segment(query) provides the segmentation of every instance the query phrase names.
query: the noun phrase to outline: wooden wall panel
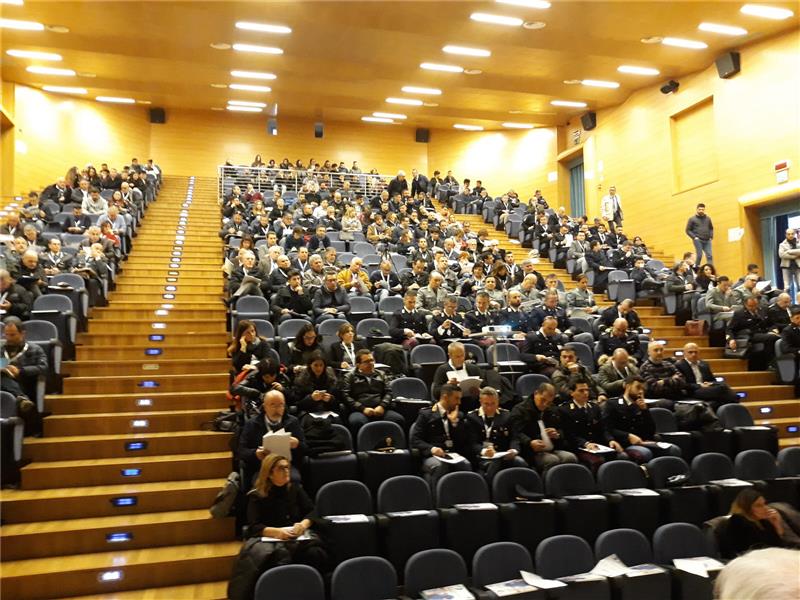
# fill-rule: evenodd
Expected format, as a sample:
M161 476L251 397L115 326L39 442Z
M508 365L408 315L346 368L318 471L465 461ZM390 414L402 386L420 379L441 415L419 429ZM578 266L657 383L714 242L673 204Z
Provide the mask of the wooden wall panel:
M709 97L690 107L670 117L673 173L673 194L692 190L716 181L718 176L716 133L713 98Z

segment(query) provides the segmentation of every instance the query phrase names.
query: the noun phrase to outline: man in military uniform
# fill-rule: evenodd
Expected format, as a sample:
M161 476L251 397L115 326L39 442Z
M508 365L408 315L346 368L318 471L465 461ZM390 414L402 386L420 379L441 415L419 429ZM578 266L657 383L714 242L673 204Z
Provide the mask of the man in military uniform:
M601 409L598 404L589 400L589 385L584 381L573 379L569 386L571 401L561 406L559 410L568 444L579 460L594 472L605 462L610 460L621 459L629 460L622 447L611 435L606 428ZM604 452L604 447L611 449Z
M527 463L519 455L519 449L517 440L513 435L511 424L511 411L499 407L499 393L493 388L488 386L481 389L479 398L480 408L467 413L466 420L470 434L471 454L474 458L477 468L486 478L490 482L497 472L507 467L527 467ZM496 453L507 452L500 458L495 458Z
M566 401L571 395L571 384L576 381L586 383L589 393L589 399L600 404L604 403L607 398L605 391L600 387L587 367L578 362L576 352L572 347L562 347L560 353L560 361L558 366L551 376L552 380L557 392L561 397L561 399Z
M451 295L445 299L442 313L438 315L434 315L430 324L430 332L433 336L437 344L441 344L444 340L451 339L460 339L464 338L469 334L469 330L464 326L464 317L461 313L457 312L458 306L458 297Z
M637 333L629 330L627 319L619 318L614 321L612 329L601 334L599 341L600 355L603 356L611 357L616 349L622 348L639 363L644 357L644 355L639 338Z
M749 355L749 370L765 370L772 362L774 358L774 349L775 343L779 338L779 332L772 328L764 312L759 305L760 300L758 296L753 295L746 298L742 307L736 309L727 327L727 346L733 350L737 349L737 337L746 337L751 345L762 344L764 349L757 351L753 348Z
M465 315L464 324L467 329L474 333L478 333L482 331L483 327L496 324L497 314L489 310L490 298L488 293L482 291L477 294L475 302L475 310L470 311Z
M548 316L544 319L539 330L526 335L521 354L521 359L532 366L533 371L551 377L557 366L562 346L566 341L563 335L557 332L557 318Z
M411 290L406 292L403 299L404 304L403 308L394 313L389 324L389 330L394 343L401 344L406 350L410 350L420 342L416 336L424 334L428 336L428 330L426 318L421 312L416 309L417 295L416 291Z
M520 291L516 290L508 291L508 303L507 307L500 311L497 317L497 324L510 326L513 331L527 333L530 331L530 317L529 313L523 311L521 307L522 301L522 295Z

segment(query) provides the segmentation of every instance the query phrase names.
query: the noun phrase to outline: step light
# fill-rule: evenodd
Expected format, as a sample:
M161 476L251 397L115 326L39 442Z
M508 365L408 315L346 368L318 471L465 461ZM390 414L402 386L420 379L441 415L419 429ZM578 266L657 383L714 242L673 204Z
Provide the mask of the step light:
M798 431L798 426L796 425L790 425L785 429L790 433L797 433Z
M176 268L180 268L180 264L174 263L170 263L168 267L173 269Z
M168 294L162 294L162 299L172 300L175 299L175 295L170 293L166 293Z
M98 574L98 580L101 582L117 582L123 580L123 572L120 570L111 570L109 571L103 571Z
M141 475L142 471L140 468L127 468L121 470L121 475L124 477L137 477Z
M131 542L133 538L132 534L128 532L116 532L114 533L110 533L106 535L106 541L109 543Z
M153 404L153 400L149 398L142 398L136 400L136 406L141 407L151 407Z
M129 442L125 443L125 451L139 451L146 450L148 446L148 441L136 441L134 442Z
M741 391L739 392L736 393L736 394L739 399L743 399L747 398L748 394L747 392Z
M145 380L138 383L137 386L143 388L156 388L160 386L160 385L157 381L151 380Z
M159 348L147 348L145 351L145 355L148 356L157 356L162 354L163 350Z
M169 286L165 286L165 290L169 292L173 292L177 291L177 286L173 285L167 285Z
M175 305L171 304L162 304L161 307L163 309L173 309Z
M131 421L131 427L136 428L148 428L149 426L149 420L145 419L135 419Z
M773 411L773 407L769 406L764 406L759 408L759 413L767 415L772 413Z
M715 376L715 381L719 383L723 383L725 381L724 377L718 376L716 378Z
M177 239L177 237L174 242L175 246L182 246L184 243L185 242L181 239ZM181 248L177 248L175 249L179 249Z
M138 502L138 496L124 496L110 499L112 506L117 507L121 507L136 506Z
M168 271L168 275L171 276L178 276L179 274L179 272L177 271Z
M167 328L167 324L162 322L156 322L151 324L152 329L165 329Z
M150 335L149 336L149 341L155 341L157 342L164 341L165 337L165 335L161 334L152 334Z
M158 316L167 316L169 315L169 311L164 309L159 309L155 311L155 315Z
M167 283L174 283L178 281L178 278L176 277L170 277L166 278L166 280Z

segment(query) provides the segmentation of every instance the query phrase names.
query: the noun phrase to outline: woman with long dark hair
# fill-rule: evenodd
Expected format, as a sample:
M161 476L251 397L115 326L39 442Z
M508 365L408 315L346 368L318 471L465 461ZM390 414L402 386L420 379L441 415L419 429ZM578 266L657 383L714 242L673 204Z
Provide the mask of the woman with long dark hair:
M322 350L321 343L321 337L317 335L313 324L307 323L301 327L294 339L288 343L290 354L290 365L294 367L295 372L299 371L307 364L310 357L313 352Z
M762 493L754 487L749 487L742 490L731 505L730 515L727 521L721 525L717 531L717 537L722 558L731 559L743 553L753 549L769 547L783 547L787 545L781 538L784 533L785 525L779 512L768 506Z
M339 384L333 369L329 366L325 357L321 351L313 351L306 362L306 369L300 372L295 378L293 389L297 407L301 413L312 414L331 412L341 413Z
M254 364L261 360L269 357L269 344L266 339L262 338L257 335L255 324L249 320L238 321L233 338L227 349L228 356L232 359L232 368L235 373L239 373L245 366Z

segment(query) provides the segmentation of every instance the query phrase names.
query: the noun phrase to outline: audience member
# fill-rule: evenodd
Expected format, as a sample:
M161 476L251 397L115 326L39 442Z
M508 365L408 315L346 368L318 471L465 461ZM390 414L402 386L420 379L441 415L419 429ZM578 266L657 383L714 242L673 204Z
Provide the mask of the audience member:
M497 390L488 386L481 389L479 399L480 407L469 412L466 416L466 421L470 434L471 445L470 454L475 462L478 471L482 473L490 483L499 470L511 467L528 467L527 463L519 455L517 439L513 434L510 411L499 406L500 399Z
M640 375L645 381L647 397L671 400L681 400L689 397L687 393L689 386L684 376L675 366L673 362L664 359L664 344L653 342L648 345L648 359L643 362L640 368Z
M237 323L232 340L227 349L228 355L231 359L233 371L238 374L244 368L255 368L260 361L269 357L270 351L270 347L267 340L257 335L257 331L254 323L249 320L242 320Z
M726 383L717 380L707 362L700 359L698 346L694 343L687 343L683 348L683 358L675 362L675 367L683 376L687 384L687 394L694 398L700 399L708 402L715 411L723 404L738 402L738 397Z
M736 309L733 316L728 324L726 337L728 349L736 351L742 343L746 342L749 347L749 352L746 356L749 360L749 369L754 370L765 370L772 362L774 358L774 346L779 336L776 330L771 327L763 311L759 306L759 299L755 296L750 296L744 302L743 306Z
M323 285L315 293L312 302L313 311L316 323L333 318L346 319L351 309L345 290L340 287L335 273L326 273Z
M431 387L433 397L439 397L441 390L444 385L460 386L462 380L469 378L475 378L482 380L467 388L461 387L462 392L461 403L468 412L477 406L479 398L480 386L485 377L481 368L474 364L466 363L466 351L464 345L459 342L451 342L446 349L450 360L436 368Z
M404 418L398 413L392 410L393 402L390 392L386 375L375 369L375 358L370 350L363 349L356 352L356 360L355 369L346 374L343 381L343 396L350 412L348 422L355 438L360 427L373 420L385 420L397 423L402 427L405 423Z

